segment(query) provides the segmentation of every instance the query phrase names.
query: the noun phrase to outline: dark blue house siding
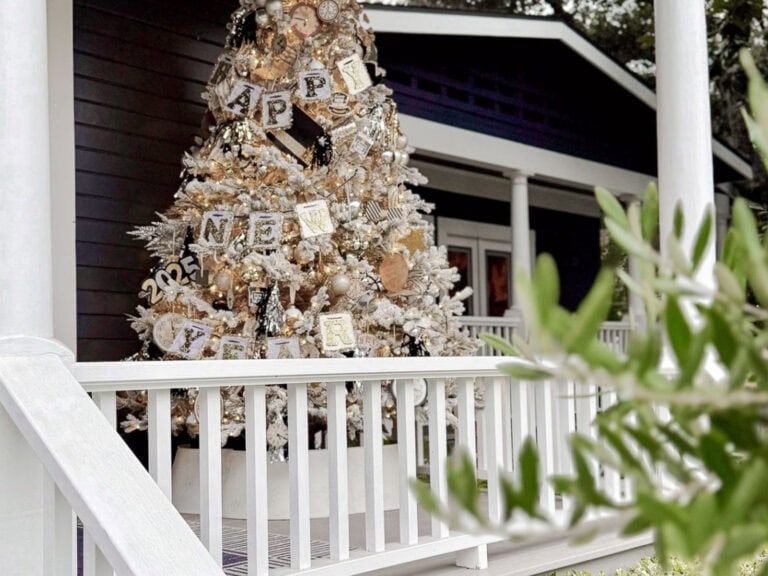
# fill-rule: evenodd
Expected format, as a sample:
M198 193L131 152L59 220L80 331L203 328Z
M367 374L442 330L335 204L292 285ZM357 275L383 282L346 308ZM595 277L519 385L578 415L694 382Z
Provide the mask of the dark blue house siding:
M651 175L657 174L655 111L630 93L561 42L550 40L394 34L377 35L381 66L387 70L387 84L394 89L400 112L418 117ZM717 182L738 180L741 176L720 161L715 161L715 174Z
M598 218L577 215L532 207L530 211L530 224L536 235L536 249L538 254L549 253L555 258L561 278L561 305L574 311L590 288L600 268L600 232L601 224ZM506 226L510 226L510 207L509 202L473 197L421 187L417 190L426 200L436 205L434 214L438 219L444 217Z

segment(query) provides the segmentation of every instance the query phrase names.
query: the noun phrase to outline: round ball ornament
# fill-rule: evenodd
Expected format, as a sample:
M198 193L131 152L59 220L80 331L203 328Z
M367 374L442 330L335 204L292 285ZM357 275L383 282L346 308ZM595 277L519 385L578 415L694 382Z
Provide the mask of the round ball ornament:
M304 317L301 311L295 307L292 307L286 310L285 313L286 324L291 328L301 319Z
M425 400L427 396L428 386L426 380L422 378L412 379L412 381L414 396L413 406L420 406ZM397 401L397 382L393 382L391 386L392 394Z
M233 280L232 272L226 269L223 269L216 273L214 279L214 283L221 291L225 292L231 289Z
M395 152L391 150L387 150L382 153L381 157L383 162L389 164L393 163L395 159L396 152Z
M407 283L409 270L407 262L403 256L399 254L390 254L383 259L379 267L379 274L382 284L387 291L392 293L401 291Z
M351 282L350 278L342 274L340 274L333 277L331 281L331 289L335 295L340 296L346 294L349 290L351 286Z
M281 19L283 13L282 4L282 0L267 0L265 7L268 14L277 20Z
M168 313L161 316L156 321L153 328L153 339L156 345L164 352L170 352L174 342L178 334L181 330L187 319L185 316L175 313Z
M336 21L340 13L339 4L334 0L323 0L318 6L317 13L320 20L326 23L330 23Z

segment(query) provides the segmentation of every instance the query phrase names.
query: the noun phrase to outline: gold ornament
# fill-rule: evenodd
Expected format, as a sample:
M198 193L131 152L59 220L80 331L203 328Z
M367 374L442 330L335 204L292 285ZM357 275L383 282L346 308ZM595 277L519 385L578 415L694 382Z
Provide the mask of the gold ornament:
M399 292L404 288L407 282L409 269L407 262L403 256L399 254L392 254L385 257L382 261L379 267L379 274L383 286L389 292Z
M398 244L408 248L410 256L412 255L417 251L422 251L426 249L426 244L424 230L418 229L413 231L408 235L398 240Z

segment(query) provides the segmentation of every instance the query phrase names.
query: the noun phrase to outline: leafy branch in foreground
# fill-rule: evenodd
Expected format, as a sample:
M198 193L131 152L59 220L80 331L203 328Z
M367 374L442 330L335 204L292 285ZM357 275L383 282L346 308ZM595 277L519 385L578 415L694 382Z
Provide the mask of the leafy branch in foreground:
M516 277L529 339L508 344L488 335L486 342L518 360L500 365L503 372L523 381L556 380L583 382L617 394L619 403L599 413L594 423L595 436L573 435L571 443L575 474L547 479L569 504L571 526L577 526L595 510L616 510L625 518L625 535L652 530L659 559L675 556L696 560L703 574L737 574L740 561L758 554L768 543L768 280L768 249L759 234L755 217L744 200L736 200L722 259L715 267L716 289L707 282L704 265L712 245L713 221L711 210L699 225L690 247L682 241L687 224L680 209L676 212L672 234L660 240L665 250L658 251L658 192L651 184L642 201L625 210L610 192L600 188L595 193L612 240L637 261L638 277L616 273L643 302L645 325L632 334L626 354L620 354L598 340L598 333L610 309L614 271L603 270L579 308L572 313L559 306L559 277L552 257L539 257L531 278ZM423 488L420 501L453 523L512 536L513 519L520 516L546 520L538 505L541 488L535 447L530 441L520 455L517 479L503 479L504 513L501 521L491 521L480 511L478 487L470 460L454 459L449 466L450 504L438 502ZM744 112L757 150L768 160L768 89L746 53L741 57L750 78L751 116ZM617 472L633 486L633 493L619 501L600 486L599 474ZM761 565L761 574L768 575L768 565Z

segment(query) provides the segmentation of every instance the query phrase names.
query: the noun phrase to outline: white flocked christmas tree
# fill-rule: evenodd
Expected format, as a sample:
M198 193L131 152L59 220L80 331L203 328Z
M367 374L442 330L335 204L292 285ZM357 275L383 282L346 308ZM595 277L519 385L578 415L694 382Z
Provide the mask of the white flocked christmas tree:
M371 357L467 355L477 346L457 320L469 291L450 296L457 274L447 263L445 249L434 246L433 226L422 216L433 208L406 186L426 183L416 169L408 167L410 148L398 122L398 111L377 60L373 34L362 10L354 0L242 0L231 18L226 46L203 93L209 108L205 137L183 157L182 183L172 206L155 222L132 232L159 262L141 288L147 302L130 321L144 344L134 360L307 358L352 356ZM286 389L276 385L268 390L268 441L275 452L285 444ZM223 438L240 435L244 426L242 389L223 389ZM196 433L195 390L175 393L172 414L174 431ZM146 427L146 394L125 393L120 404L130 412L122 427L129 431ZM348 426L352 440L362 428L362 399L358 385L348 384ZM325 420L325 385L309 386L310 420L321 427ZM396 406L390 387L384 386L384 423L389 431ZM449 386L449 423L454 404Z

